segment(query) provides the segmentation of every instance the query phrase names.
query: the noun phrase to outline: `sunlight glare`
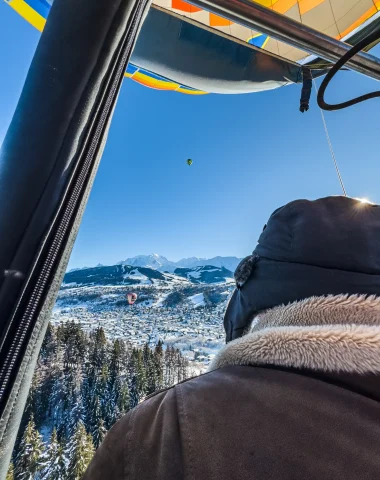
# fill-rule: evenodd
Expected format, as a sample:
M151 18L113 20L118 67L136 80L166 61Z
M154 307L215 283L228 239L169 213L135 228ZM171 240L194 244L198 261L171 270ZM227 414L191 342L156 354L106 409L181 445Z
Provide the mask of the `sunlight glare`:
M364 204L372 204L374 203L369 200L370 199L364 198L355 198L355 199Z

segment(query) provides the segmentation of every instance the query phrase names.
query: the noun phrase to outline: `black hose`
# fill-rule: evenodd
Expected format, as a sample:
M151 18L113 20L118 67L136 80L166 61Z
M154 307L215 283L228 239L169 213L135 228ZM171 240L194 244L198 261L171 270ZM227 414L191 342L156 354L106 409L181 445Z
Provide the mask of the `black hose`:
M320 86L317 97L317 101L320 108L330 111L342 109L375 97L380 97L380 91L377 91L360 96L348 101L336 104L329 104L325 102L324 97L325 91L328 85L334 76L349 59L368 45L379 39L380 35L380 31L376 30L358 43L358 44L351 48L346 54L342 56L326 75Z

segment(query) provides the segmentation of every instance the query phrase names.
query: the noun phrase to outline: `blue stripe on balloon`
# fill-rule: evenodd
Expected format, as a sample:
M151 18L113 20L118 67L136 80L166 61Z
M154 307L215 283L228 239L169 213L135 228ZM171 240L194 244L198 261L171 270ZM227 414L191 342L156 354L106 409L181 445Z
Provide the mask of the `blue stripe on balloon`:
M44 18L47 19L51 7L50 4L45 0L24 0L26 4L27 4Z
M254 37L248 40L248 43L255 46L259 48L262 48L268 37L267 35L261 34L259 35Z

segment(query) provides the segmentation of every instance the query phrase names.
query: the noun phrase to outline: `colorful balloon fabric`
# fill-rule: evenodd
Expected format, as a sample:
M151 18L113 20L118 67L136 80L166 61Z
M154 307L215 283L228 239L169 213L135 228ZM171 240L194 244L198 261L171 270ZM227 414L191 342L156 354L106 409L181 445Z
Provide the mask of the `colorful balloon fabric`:
M137 299L137 294L132 292L129 292L127 295L127 301L129 305L133 305Z
M160 90L169 90L194 95L201 95L207 92L198 87L204 85L211 91L218 93L243 93L269 89L299 81L297 70L293 68L300 61L308 57L308 53L285 44L265 35L198 8L182 0L153 0L152 10L158 10L173 18L180 19L186 24L195 26L197 30L211 33L221 41L227 39L239 46L243 45L252 56L253 60L247 57L249 62L254 62L257 72L247 71L246 76L241 78L234 72L226 74L226 84L219 89L215 78L215 86L210 82L202 82L202 75L206 78L210 74L198 71L192 76L192 61L196 70L196 56L189 61L190 65L176 69L176 57L171 59L164 58L165 68L160 69L159 63L140 61L138 65L133 58L124 75L145 86ZM337 39L345 39L379 17L380 0L254 0L258 3ZM37 29L42 32L53 0L6 0L11 7ZM215 56L209 48L210 37L202 39L201 33L196 40L204 43L203 49L197 51L198 57L216 58L223 68L229 63L221 57ZM256 52L267 55L267 60L274 63L268 70L262 56L256 61ZM279 64L284 69L279 79L274 75ZM160 47L168 52L173 45L165 44ZM249 83L253 76L253 84L248 88L244 88L244 82ZM241 59L240 50L235 56ZM155 32L157 39L161 32ZM196 37L192 34L190 42ZM166 71L170 75L161 75ZM139 46L139 40L136 46L137 51ZM193 80L199 77L200 81Z

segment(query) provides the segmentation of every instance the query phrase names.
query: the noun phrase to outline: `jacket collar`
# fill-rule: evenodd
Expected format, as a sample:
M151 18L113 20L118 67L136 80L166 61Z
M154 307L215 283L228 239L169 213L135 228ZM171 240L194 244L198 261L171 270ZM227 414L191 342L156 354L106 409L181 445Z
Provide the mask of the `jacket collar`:
M246 335L227 344L218 354L210 366L210 371L228 365L268 365L306 369L321 372L357 374L380 373L380 297L355 295L340 295L338 296L314 297L284 306L280 306L258 314L252 322Z

